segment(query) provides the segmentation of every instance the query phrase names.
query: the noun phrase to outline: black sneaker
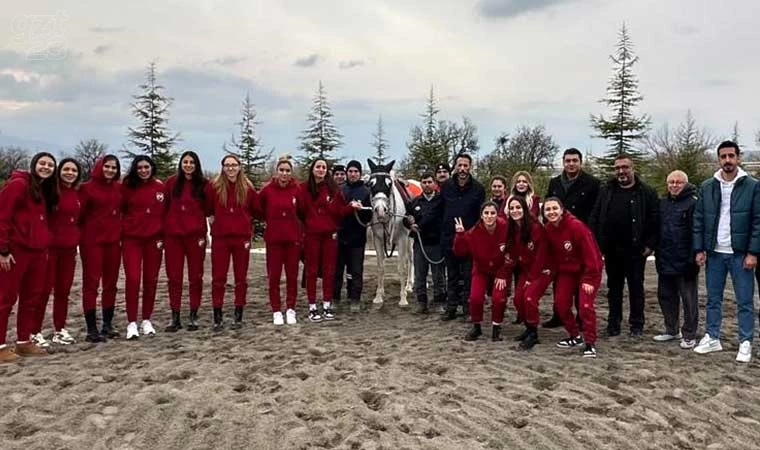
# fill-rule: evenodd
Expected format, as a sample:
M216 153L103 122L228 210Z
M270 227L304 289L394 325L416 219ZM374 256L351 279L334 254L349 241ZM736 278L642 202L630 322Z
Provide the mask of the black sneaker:
M629 334L631 338L636 339L638 340L643 338L643 330L639 329L632 329Z
M496 342L501 341L503 340L502 335L502 329L501 325L492 325L492 341Z
M441 320L444 321L451 321L456 319L457 317L457 313L455 309L446 309L446 310L442 316L441 315Z
M583 355L584 358L596 358L597 355L595 346L592 344L587 343L584 348Z
M571 337L561 340L555 345L560 348L574 348L584 343L581 336L576 337Z
M530 329L526 328L521 334L514 337L514 341L522 341L526 339L530 333Z
M482 334L481 324L473 324L472 327L465 336L464 339L466 341L474 341L478 339Z
M619 336L621 333L620 329L618 328L607 327L604 334L607 338Z
M309 311L309 320L313 322L319 322L323 321L323 317L322 316L317 309L313 309Z
M526 336L518 345L518 350L523 351L528 351L532 349L535 345L539 343L537 331L535 328L527 330Z
M323 308L323 318L326 320L334 320L335 318L334 312L333 312L332 308Z

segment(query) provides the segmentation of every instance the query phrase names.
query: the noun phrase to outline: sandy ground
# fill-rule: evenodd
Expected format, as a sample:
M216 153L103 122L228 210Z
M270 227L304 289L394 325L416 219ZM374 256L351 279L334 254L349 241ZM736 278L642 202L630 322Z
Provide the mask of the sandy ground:
M468 325L460 321L441 323L435 316L421 317L396 306L398 281L389 265L389 302L381 309L352 314L341 308L336 322L317 324L305 322L305 301L299 305L299 325L274 328L267 301L262 256L254 255L245 329L211 335L208 264L201 331L170 334L161 331L168 321L166 291L162 277L155 321L160 334L128 343L122 339L95 346L84 343L57 349L52 357L0 365L0 449L312 449L578 449L601 448L638 449L755 449L760 438L760 357L747 366L735 364L735 306L728 301L722 353L703 356L679 349L676 343L655 345L650 338L661 330L662 321L656 301L653 271L649 268L646 339L636 342L627 337L599 340L599 358L592 361L553 346L564 332L541 330L542 344L529 354L515 352L512 341L464 343L461 338ZM77 284L72 301L70 329L81 339L84 332ZM367 258L365 292L374 294L374 259ZM606 324L606 298L600 297L600 331ZM116 322L124 332L123 290ZM547 296L541 308L545 318L551 306ZM514 326L506 326L507 338L521 331Z

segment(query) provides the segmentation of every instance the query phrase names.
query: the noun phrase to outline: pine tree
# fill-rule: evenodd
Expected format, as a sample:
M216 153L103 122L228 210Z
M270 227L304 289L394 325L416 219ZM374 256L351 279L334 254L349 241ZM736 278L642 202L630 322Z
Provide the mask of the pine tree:
M321 80L316 94L313 98L313 102L311 110L307 117L308 124L306 130L302 131L300 148L304 154L300 159L301 166L307 168L315 158L325 158L330 166L334 161L334 151L338 148L342 146L342 135L333 123L333 114L327 99L327 95Z
M388 142L386 138L383 125L382 117L381 115L378 119L376 132L373 135L374 140L371 144L375 151L375 162L378 164L385 164L387 158Z
M645 138L650 124L650 117L646 114L639 116L634 115L634 108L643 100L643 96L638 93L638 80L633 71L633 66L638 62L638 58L633 51L633 44L624 23L621 28L615 54L610 56L614 67L607 89L607 96L599 101L611 108L611 115L606 118L601 114L597 116L591 116L591 126L596 132L595 136L609 141L609 151L603 156L596 159L597 164L603 169L610 171L613 166L615 156L621 153L629 153L638 167L644 160L642 151L634 148L632 144Z
M741 147L740 142L740 132L739 128L738 121L735 121L732 128L731 136L731 140L735 143Z
M237 124L240 128L240 135L238 139L233 135L231 138L231 143L225 143L223 147L226 152L237 155L241 159L242 170L254 184L259 184L265 177L266 164L271 157L272 151L266 152L262 150L260 139L256 136L255 127L261 123L256 120L257 116L254 105L248 92L242 104L241 115L241 120Z
M437 105L433 87L431 86L425 112L420 116L424 119L422 127L418 125L413 126L410 132L410 138L407 145L409 152L402 164L402 169L407 176L413 176L425 171L433 170L437 164L448 162L448 149L442 145L439 132L439 123L436 117L440 111Z
M145 82L139 86L141 93L133 96L134 101L131 105L133 115L141 124L135 128L129 127L127 135L134 151L125 147L122 152L128 156L133 157L140 154L146 154L152 158L156 166L156 176L164 178L175 172L179 154L174 149L174 145L179 141L179 133L174 134L169 131L167 126L169 109L174 99L163 94L164 87L157 82L156 64L153 60L148 65Z

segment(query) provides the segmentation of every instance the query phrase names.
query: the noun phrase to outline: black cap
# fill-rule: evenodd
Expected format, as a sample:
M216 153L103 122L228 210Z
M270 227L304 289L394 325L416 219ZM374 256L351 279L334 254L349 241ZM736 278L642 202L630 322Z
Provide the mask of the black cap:
M346 172L346 169L344 165L340 164L334 164L332 170L333 173L338 172Z
M347 164L346 169L355 168L361 173L362 171L362 166L360 162L356 160L352 160Z
M448 165L449 164L443 163L436 165L436 172L438 172L440 170L444 169L448 172L452 172L451 171Z

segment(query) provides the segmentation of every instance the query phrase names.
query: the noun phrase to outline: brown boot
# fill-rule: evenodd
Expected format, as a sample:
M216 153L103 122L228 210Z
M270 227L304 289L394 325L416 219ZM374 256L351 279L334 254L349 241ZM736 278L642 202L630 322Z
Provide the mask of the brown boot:
M18 357L14 351L14 350L6 346L6 347L0 349L0 363L11 362L12 362L18 359Z
M30 357L49 356L49 353L45 350L39 347L33 342L27 342L23 343L16 343L16 355L24 357Z

